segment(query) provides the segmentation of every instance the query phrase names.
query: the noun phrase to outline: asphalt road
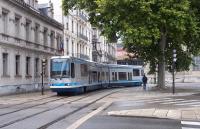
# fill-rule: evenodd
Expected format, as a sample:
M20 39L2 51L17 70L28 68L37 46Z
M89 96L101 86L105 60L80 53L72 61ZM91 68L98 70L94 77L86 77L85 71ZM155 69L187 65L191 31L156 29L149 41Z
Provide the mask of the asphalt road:
M121 117L107 116L96 116L86 122L77 129L182 129L182 126L180 121L176 120L163 119L145 118L126 117Z
M0 128L5 129L74 129L72 125L77 126L78 129L192 129L190 128L200 129L200 122L192 122L194 121L186 122L177 120L161 119L150 118L134 117L119 117L109 116L106 114L110 111L115 111L133 109L141 109L147 107L157 108L158 107L166 108L171 107L188 107L188 108L200 106L200 91L199 84L188 84L188 86L184 86L180 84L177 84L177 89L178 95L172 95L171 91L167 90L164 92L147 90L149 91L143 91L142 87L118 88L109 89L98 91L88 93L75 96L57 96L53 93L49 92L42 96L38 93L32 93L24 95L20 95L6 96L0 98ZM113 103L107 107L101 108L108 103ZM103 99L100 99L107 94L108 96ZM111 92L114 94L109 95ZM46 128L40 128L44 126Z

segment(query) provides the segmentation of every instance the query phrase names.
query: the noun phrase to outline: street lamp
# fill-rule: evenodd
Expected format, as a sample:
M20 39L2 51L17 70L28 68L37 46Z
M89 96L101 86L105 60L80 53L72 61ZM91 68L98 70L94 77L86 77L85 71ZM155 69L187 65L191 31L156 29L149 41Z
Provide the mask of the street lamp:
M46 63L46 59L42 59L42 74L41 72L42 79L42 83L41 90L41 94L44 95L44 76Z
M173 95L175 92L175 63L177 60L176 55L177 57L176 50L177 49L173 49L173 60L172 69L173 83L172 82L173 90Z

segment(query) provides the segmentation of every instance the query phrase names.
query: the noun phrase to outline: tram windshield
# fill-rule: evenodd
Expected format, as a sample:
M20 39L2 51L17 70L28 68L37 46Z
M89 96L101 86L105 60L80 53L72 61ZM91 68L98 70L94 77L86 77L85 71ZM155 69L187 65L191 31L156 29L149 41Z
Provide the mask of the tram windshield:
M69 59L52 59L51 62L51 78L69 78L70 76L70 64L68 60Z

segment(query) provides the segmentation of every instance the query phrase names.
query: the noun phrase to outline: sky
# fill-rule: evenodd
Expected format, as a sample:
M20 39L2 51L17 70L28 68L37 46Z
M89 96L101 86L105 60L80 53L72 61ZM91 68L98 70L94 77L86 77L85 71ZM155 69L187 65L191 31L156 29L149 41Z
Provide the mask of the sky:
M62 23L62 15L61 4L62 0L51 0L52 4L53 2L54 12L54 19L61 23ZM39 5L40 4L44 3L48 3L50 1L48 0L38 0Z

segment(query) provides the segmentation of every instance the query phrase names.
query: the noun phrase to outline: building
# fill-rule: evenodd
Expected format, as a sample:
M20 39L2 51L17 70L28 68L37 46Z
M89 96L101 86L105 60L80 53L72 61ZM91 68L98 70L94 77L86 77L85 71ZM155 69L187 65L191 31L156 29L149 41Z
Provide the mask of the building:
M88 20L89 19L88 14L86 11L78 9L73 10L69 10L69 14L66 16L63 15L63 12L61 7L62 5L62 1L60 0L51 0L54 4L54 8L55 12L54 15L56 20L57 20L64 25L64 55L68 55L74 57L76 57L93 61L108 63L115 63L116 55L116 44L108 43L105 37L100 35L100 31L96 28L92 27L92 26ZM43 2L43 1L47 2L47 0L41 0L38 2Z
M144 63L143 60L135 57L134 54L130 53L127 52L124 48L122 43L118 43L117 46L117 64L128 65L142 65L143 67Z
M92 58L92 28L90 22L88 21L88 17L86 12L82 10L77 9L75 10L70 10L68 15L63 17L64 27L64 54L67 55L74 57L83 58L81 59L91 60Z
M101 35L101 31L97 28L93 27L92 42L93 45L92 50L92 60L96 62L98 62L110 64L116 64L116 43L109 43L106 37L105 37Z
M63 25L59 23L53 19L53 9L51 3L47 4L51 6L40 6L37 2L37 0L1 0L0 3L0 94L4 94L40 90L41 86L41 60L46 58L47 62L45 73L45 78L47 82L49 75L50 57L56 55L62 55L63 29Z

